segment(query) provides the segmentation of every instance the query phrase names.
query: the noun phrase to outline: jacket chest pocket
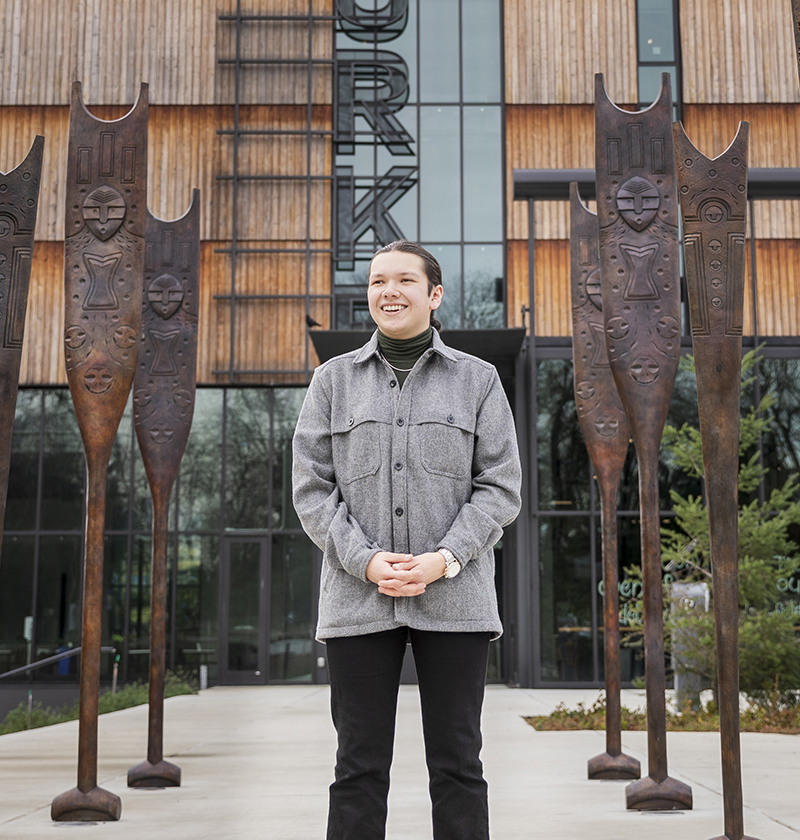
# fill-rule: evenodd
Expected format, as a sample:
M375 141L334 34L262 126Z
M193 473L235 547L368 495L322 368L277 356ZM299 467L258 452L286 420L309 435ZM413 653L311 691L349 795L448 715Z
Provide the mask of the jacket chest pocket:
M461 422L451 414L443 417L420 420L416 426L420 450L420 461L427 472L456 479L470 478L472 473L472 464L474 444L474 433L467 423Z
M334 470L338 481L343 484L348 484L360 479L377 474L380 467L381 439L381 428L382 424L370 418L359 418L351 416L343 418L332 424L332 451Z

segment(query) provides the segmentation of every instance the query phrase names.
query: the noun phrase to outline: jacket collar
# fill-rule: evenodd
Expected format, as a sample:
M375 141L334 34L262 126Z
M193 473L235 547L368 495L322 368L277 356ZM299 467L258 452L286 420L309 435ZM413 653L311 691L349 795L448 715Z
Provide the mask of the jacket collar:
M378 342L378 331L376 330L373 334L368 342L359 350L354 358L353 363L358 364L366 362L370 357L379 357ZM430 350L435 352L449 360L455 362L457 358L442 340L438 331L434 329L432 343Z

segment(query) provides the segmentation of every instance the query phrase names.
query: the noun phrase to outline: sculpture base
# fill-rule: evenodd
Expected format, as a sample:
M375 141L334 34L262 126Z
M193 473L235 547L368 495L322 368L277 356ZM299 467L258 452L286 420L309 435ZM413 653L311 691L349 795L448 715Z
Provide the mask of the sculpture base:
M693 806L693 800L691 788L687 785L669 776L659 782L648 776L631 783L626 788L626 809L657 811L691 810Z
M592 758L588 761L588 779L593 780L635 780L641 778L641 766L638 760L623 753L612 755L607 752Z
M157 788L180 786L181 782L181 769L175 765L163 760L153 764L149 760L145 760L129 769L127 779L128 787Z
M56 797L51 803L51 817L52 821L83 822L114 821L119 820L121 812L121 799L113 793L99 787L95 787L85 793L76 787Z
M722 835L718 837L712 839L715 840L758 840L749 836L741 835L737 837L728 837L728 835Z

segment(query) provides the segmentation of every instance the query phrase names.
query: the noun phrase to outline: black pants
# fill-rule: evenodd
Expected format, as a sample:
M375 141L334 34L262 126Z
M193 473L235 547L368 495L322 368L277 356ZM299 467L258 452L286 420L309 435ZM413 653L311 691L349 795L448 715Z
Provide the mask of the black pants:
M488 840L488 794L479 755L482 744L480 720L484 691L490 634L433 632L402 628L361 636L327 639L327 647L333 721L339 737L335 778L331 788L327 840L384 840L390 767L392 759L399 681L407 640L411 641L418 677L435 840Z

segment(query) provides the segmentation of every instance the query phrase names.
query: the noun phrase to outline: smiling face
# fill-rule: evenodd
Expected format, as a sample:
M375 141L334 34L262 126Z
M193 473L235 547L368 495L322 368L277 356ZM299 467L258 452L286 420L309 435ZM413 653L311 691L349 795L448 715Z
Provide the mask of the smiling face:
M412 338L424 332L430 324L430 313L440 305L443 291L442 286L437 284L429 293L429 283L422 258L418 255L399 251L390 251L377 254L373 259L370 268L368 294L369 311L382 333L388 337L399 339Z

